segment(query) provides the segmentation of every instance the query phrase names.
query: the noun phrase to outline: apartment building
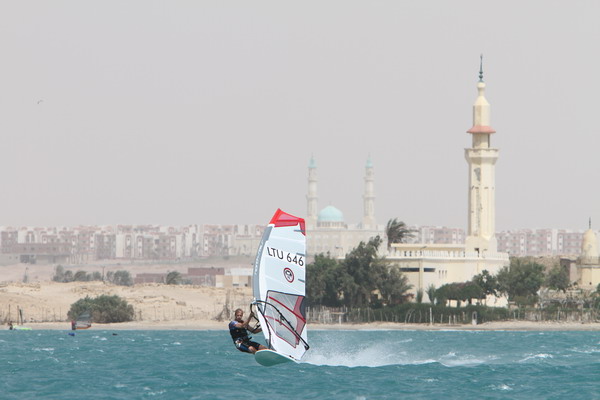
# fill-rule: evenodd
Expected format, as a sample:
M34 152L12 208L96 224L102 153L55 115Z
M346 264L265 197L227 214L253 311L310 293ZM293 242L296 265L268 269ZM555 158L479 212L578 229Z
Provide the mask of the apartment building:
M503 231L496 234L498 246L498 251L508 253L512 256L523 256L576 255L580 255L584 232L580 230L572 230L550 228L546 229L526 229Z

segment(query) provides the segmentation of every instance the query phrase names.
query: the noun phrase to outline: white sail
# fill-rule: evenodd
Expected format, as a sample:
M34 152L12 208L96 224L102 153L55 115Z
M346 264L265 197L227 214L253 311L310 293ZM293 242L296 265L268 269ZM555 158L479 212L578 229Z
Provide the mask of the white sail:
M89 311L84 311L84 312L80 314L77 318L75 322L75 328L78 329L86 329L90 328L92 324L91 315Z
M278 209L266 229L259 247L254 267L253 280L253 293L258 311L256 313L268 346L272 350L299 361L308 349L305 306L305 293L306 247L305 224L304 219L290 215Z

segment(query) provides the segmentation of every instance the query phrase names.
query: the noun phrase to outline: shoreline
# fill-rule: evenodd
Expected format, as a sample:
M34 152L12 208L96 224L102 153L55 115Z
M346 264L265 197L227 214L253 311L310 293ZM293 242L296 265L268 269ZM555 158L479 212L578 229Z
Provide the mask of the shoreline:
M26 325L34 330L70 330L68 312L73 304L83 298L104 295L117 296L126 301L134 310L133 321L124 323L108 324L93 324L91 330L227 330L228 319L236 308L247 310L252 300L252 289L247 287L233 288L222 288L202 286L189 286L158 284L140 284L132 286L119 286L102 281L64 283L52 282L22 283L0 283L0 330L4 329L8 330L8 321L18 322L18 312L22 312ZM507 320L477 324L408 324L400 322L342 323L308 323L308 330L383 330L454 331L458 330L479 331L600 331L600 322L533 321ZM40 321L60 321L58 322L38 322Z
M392 323L392 322L355 324L346 323L342 324L322 324L314 323L308 325L309 331L328 330L353 331L383 330L426 331L600 331L600 323L548 322L518 321L497 321L474 325L467 324L461 325L439 325ZM184 320L180 321L136 321L120 323L102 324L93 324L92 328L82 331L128 330L192 330L196 331L217 330L227 331L228 321L204 320ZM28 323L25 325L35 330L61 330L70 331L70 322L45 322L43 323Z

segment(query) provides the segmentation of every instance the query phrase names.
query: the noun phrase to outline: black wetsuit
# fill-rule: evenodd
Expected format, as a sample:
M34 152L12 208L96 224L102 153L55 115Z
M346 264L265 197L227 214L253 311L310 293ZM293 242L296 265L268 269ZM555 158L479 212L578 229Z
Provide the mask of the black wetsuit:
M259 343L250 340L251 338L248 333L248 330L244 328L241 328L234 326L239 323L236 321L231 321L229 325L230 334L236 347L241 351L250 353L249 347L251 346L258 350L260 345Z

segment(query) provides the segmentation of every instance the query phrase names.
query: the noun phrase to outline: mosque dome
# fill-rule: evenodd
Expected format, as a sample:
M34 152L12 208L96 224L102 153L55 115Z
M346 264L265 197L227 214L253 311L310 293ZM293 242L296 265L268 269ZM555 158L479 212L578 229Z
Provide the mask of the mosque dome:
M340 210L333 206L329 205L323 209L318 213L318 222L343 222L344 218L343 214Z
M583 236L581 258L583 263L597 263L599 255L598 248L598 244L596 235L592 229L588 229Z

